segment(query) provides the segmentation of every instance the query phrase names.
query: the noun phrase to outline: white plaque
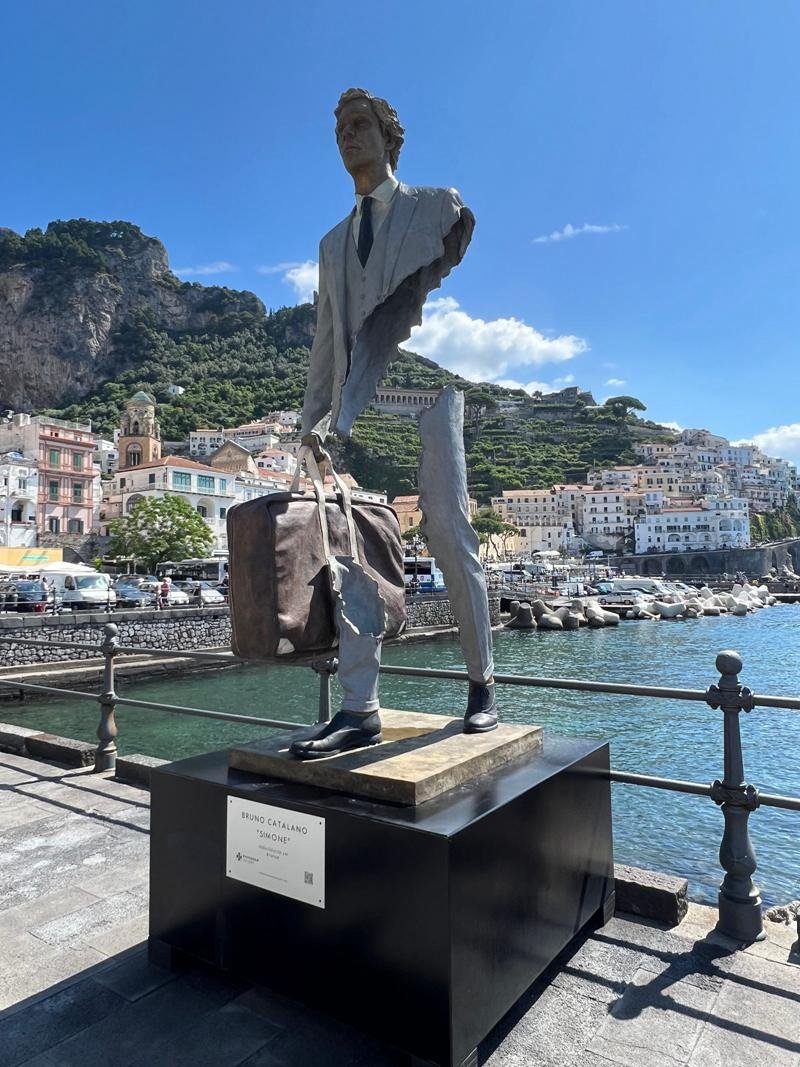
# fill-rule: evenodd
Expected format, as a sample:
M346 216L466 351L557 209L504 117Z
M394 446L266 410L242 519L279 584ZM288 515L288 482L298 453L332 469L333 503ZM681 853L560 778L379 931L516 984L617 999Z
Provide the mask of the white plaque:
M226 865L226 876L321 908L325 908L325 820L319 817L234 797L228 797Z

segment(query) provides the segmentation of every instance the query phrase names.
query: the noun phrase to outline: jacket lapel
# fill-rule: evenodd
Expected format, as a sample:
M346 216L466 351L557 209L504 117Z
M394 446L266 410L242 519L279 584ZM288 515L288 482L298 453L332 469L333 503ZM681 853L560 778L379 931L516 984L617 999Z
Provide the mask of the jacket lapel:
M417 198L408 187L400 183L395 195L396 201L387 221L389 228L387 235L387 239L382 290L382 298L390 291L392 279L407 231L417 205Z

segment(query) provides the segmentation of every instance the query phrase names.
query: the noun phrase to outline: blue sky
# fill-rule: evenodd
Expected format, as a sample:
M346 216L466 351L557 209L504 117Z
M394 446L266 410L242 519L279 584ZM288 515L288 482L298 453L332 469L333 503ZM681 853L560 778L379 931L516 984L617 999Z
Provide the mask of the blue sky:
M588 387L599 397L627 392L639 397L656 420L706 426L735 440L759 435L770 451L800 460L800 361L798 357L800 134L800 7L788 0L764 4L704 0L447 2L274 4L260 0L141 0L127 4L38 0L29 5L5 5L0 18L0 89L4 103L5 149L0 175L0 224L21 231L57 218L129 219L166 243L172 265L193 280L252 289L271 307L294 302L312 278L319 237L350 209L353 189L334 148L332 108L342 89L359 84L392 100L408 133L397 176L413 184L455 185L478 217L469 255L432 302L413 347L474 379Z

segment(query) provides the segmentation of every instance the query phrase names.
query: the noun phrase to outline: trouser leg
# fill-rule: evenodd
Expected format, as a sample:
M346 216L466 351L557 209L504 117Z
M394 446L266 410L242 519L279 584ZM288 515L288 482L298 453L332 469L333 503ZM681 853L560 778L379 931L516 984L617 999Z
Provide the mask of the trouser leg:
M452 609L458 623L461 646L469 677L472 682L485 685L491 681L493 674L492 638L485 576L478 554L480 540L470 522L463 434L464 395L448 385L433 406L420 415L419 426L422 447L419 472L420 506L424 516L422 525L430 552L443 572Z
M336 556L330 562L332 581L336 599L335 605L336 621L339 640L339 661L338 678L343 690L342 710L359 714L368 714L379 710L378 683L382 640L386 624L385 604L380 595L378 585L350 556Z
M290 745L290 754L301 759L313 759L331 756L350 749L378 743L381 739L378 691L381 645L386 625L385 605L376 582L349 556L337 556L329 560L335 600L335 617L339 640L339 681L343 690L343 701L340 709L329 722L325 722L306 732Z

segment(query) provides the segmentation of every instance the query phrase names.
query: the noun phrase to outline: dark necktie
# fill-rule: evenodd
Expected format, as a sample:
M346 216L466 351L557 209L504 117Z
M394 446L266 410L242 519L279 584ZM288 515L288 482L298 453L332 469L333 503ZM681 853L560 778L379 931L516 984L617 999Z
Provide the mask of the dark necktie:
M373 198L369 196L365 196L362 200L361 205L361 216L357 250L362 267L365 267L373 242L372 209L372 202Z

